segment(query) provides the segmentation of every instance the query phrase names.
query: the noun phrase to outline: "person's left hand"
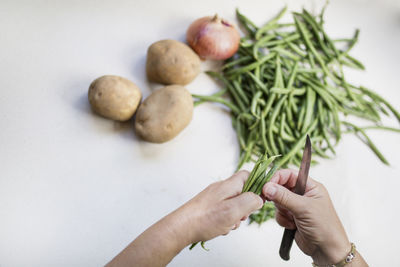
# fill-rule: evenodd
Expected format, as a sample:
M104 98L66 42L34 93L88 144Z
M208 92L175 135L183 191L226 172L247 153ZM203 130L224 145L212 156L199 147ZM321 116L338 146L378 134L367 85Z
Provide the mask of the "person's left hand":
M250 213L262 207L263 201L260 196L250 192L241 193L245 182L250 174L246 171L240 171L224 181L217 182L210 185L192 199L176 210L166 216L150 227L140 235L111 261L107 266L130 266L133 264L139 266L165 266L184 248L192 243L209 240L218 236L226 234L239 226L241 220L245 220Z
M191 230L186 232L190 234L190 243L209 240L218 236L227 234L231 231L239 227L241 220L245 220L252 212L262 207L263 201L261 197L251 192L241 193L245 182L250 174L246 171L240 171L229 178L225 180L211 184L205 189L177 210L175 215L180 217L181 222L186 221Z

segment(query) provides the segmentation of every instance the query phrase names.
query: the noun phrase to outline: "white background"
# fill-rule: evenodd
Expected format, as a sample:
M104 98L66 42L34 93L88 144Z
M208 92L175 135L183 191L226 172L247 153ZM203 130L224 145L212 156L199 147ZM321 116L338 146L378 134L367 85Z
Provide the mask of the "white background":
M146 81L144 65L147 47L153 42L167 38L183 40L188 25L196 18L217 13L233 22L235 6L259 24L265 22L284 5L284 1L209 1L153 1L145 0L115 1L15 1L1 0L0 8L0 266L98 266L106 263L147 227L186 201L210 183L232 175L238 160L238 147L235 134L228 114L215 105L205 104L195 109L193 121L179 136L170 142L160 145L141 142L134 134L132 123L115 123L92 114L87 99L87 90L92 79L105 74L121 75L135 82L146 96L160 85L150 84ZM360 140L353 136L345 136L337 149L337 158L325 160L310 170L311 175L327 186L350 238L372 266L398 266L398 240L400 169L400 135L392 132L369 131L371 137L391 163L390 167L384 166ZM400 66L400 6L398 1L334 0L326 12L327 32L334 37L352 36L355 27L361 29L360 41L352 53L366 64L367 72L347 71L348 79L375 89L400 110L399 74ZM226 236L207 242L208 252L198 248L191 251L184 249L169 266L310 266L311 260L294 245L291 260L285 263L277 256L283 230L273 220L260 227L246 225ZM219 87L203 73L187 87L193 93L210 94ZM319 11L322 1L288 1L290 10L299 10L304 3L313 11ZM398 123L393 118L386 123L398 127ZM204 71L212 64L203 62Z

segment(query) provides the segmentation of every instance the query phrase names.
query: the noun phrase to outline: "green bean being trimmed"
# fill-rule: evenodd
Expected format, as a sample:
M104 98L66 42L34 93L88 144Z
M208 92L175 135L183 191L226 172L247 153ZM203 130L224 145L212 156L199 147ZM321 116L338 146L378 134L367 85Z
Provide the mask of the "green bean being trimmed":
M282 24L279 20L285 15L286 7L264 25L258 26L238 10L236 12L239 22L246 31L240 42L238 52L226 61L219 72L208 72L209 75L223 83L223 93L210 96L192 95L199 104L206 101L221 103L231 110L234 128L237 132L240 149L239 170L245 162L255 161L261 154L264 164L269 163L273 155L283 155L273 169L300 164L305 136L310 135L314 154L322 158L331 158L335 156L334 146L338 144L343 133L352 133L358 136L384 164L390 164L367 135L365 129L376 129L399 132L399 129L382 125L381 117L390 116L400 121L400 113L385 99L366 87L356 85L346 78L344 69L348 67L363 71L366 67L357 59L350 55L359 40L360 32L357 28L352 38L330 38L324 27L324 9L317 16L306 10L292 13L293 22ZM244 189L259 193L266 178L260 182L254 183L253 171ZM370 124L359 126L353 123L351 118L362 119ZM258 213L252 217L258 223L269 217ZM253 170L258 175L261 161L257 161L256 166ZM264 212L270 212L270 208L264 207ZM268 166L263 166L263 174Z

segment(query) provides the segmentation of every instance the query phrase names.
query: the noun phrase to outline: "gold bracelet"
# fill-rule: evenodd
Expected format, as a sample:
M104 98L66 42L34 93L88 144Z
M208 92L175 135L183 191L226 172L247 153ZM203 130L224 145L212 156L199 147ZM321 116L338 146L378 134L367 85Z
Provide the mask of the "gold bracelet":
M326 265L323 267L342 267L353 261L353 260L355 257L355 252L356 248L354 244L355 243L351 243L351 250L347 256L341 261L335 264ZM324 266L319 266L314 263L312 263L312 266L315 267L322 267Z

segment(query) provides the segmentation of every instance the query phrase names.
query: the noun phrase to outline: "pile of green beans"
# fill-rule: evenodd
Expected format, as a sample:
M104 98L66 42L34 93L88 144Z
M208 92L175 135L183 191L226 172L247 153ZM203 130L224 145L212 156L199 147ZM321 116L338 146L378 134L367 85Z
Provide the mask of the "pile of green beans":
M291 165L300 166L306 135L310 136L314 154L323 158L329 158L336 154L334 147L340 140L343 132L351 132L356 134L367 144L383 163L388 164L387 160L367 136L364 129L342 119L351 115L372 122L374 128L396 131L400 130L381 126L381 115L393 114L400 123L400 115L389 102L367 88L350 83L345 77L343 70L344 66L364 70L363 63L348 54L358 41L359 31L357 30L352 38L332 40L324 30L324 9L317 17L303 9L301 13L293 11L293 23L279 23L286 10L286 6L279 14L260 28L237 10L237 18L247 33L241 39L238 52L224 63L220 72L206 72L212 77L223 83L223 88L218 92L210 96L194 95L196 105L209 101L223 104L231 110L233 126L237 133L240 149L239 170L245 162L255 161L262 155L283 155L275 166L284 167Z

